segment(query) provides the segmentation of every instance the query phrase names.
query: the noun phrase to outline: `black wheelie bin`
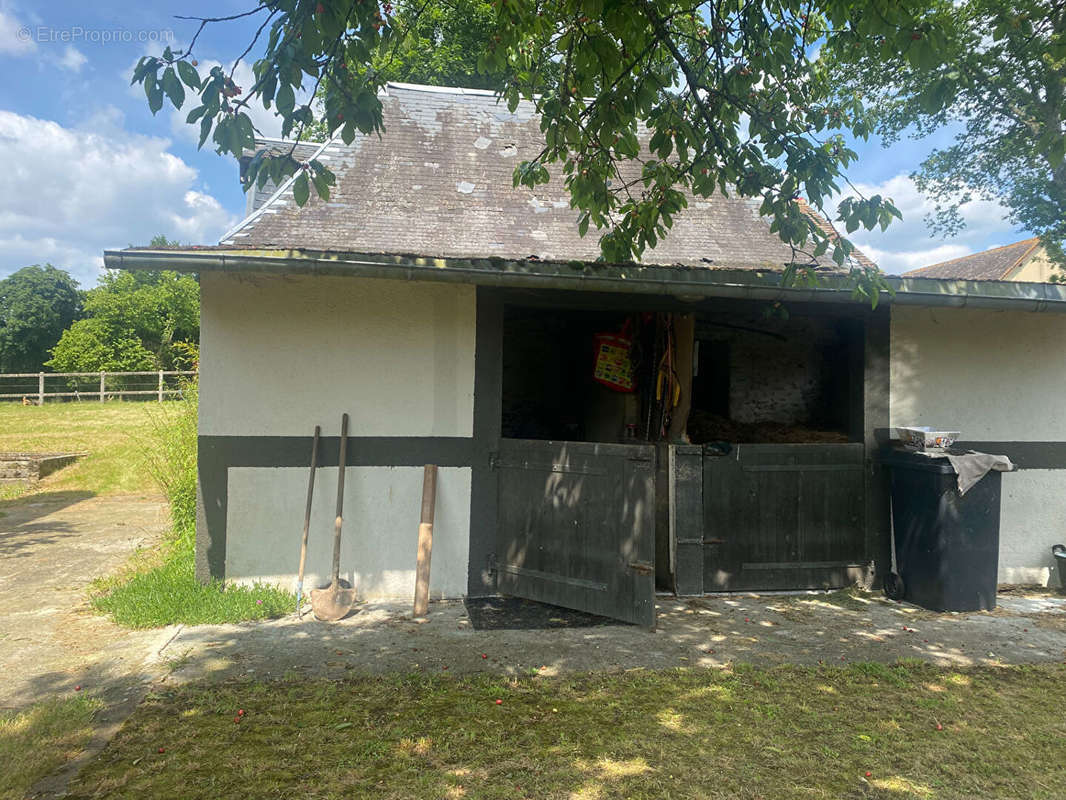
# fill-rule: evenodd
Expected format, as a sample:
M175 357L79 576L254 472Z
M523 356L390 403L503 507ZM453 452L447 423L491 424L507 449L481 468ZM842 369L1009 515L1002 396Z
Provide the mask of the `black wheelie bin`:
M894 540L896 571L903 586L893 586L898 598L934 611L973 611L995 609L998 573L1001 472L991 470L963 495L958 492L956 473L949 460L897 449L882 451L881 462L888 467L891 483L892 523Z

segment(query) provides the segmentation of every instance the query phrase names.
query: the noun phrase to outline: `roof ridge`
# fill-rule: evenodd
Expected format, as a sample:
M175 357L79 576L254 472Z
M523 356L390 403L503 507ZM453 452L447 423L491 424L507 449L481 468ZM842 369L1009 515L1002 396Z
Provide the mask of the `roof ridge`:
M1009 273L1018 268L1025 259L1040 245L1040 241L1039 237L1032 237L1032 240L1024 240L1015 244L1021 244L1026 241L1030 241L1030 246L1000 275L1001 279L1006 279Z
M387 94L389 88L395 88L410 91L417 91L429 93L486 96L496 97L498 93L494 90L459 87L453 87L392 81L388 81L385 85L385 93Z

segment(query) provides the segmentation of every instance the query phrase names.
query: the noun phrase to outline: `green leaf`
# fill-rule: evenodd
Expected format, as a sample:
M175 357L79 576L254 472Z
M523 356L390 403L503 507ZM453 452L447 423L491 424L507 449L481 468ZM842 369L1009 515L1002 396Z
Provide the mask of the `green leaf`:
M324 201L328 201L330 197L330 186L325 174L319 172L314 174L312 178L312 182L319 197Z
M198 149L201 149L206 141L211 131L214 117L206 114L201 121L200 130L200 135L198 145Z
M172 67L167 67L162 76L161 84L164 91L176 109L180 109L185 99L185 90Z
M293 190L294 198L298 206L304 206L309 198L309 183L306 171L302 171L293 184Z
M183 60L177 62L177 70L183 82L190 87L198 90L201 86L201 82L197 70L191 64Z
M278 110L282 115L287 116L291 115L295 104L295 98L292 86L283 82L279 88L275 100Z
M148 102L149 108L153 115L157 113L162 108L163 102L163 89L153 76L145 80L144 86Z

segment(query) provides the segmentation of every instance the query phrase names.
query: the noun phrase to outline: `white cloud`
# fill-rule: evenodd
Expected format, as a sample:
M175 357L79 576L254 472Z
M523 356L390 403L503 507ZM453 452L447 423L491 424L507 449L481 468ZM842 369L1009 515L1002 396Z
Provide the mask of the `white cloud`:
M57 63L61 67L78 73L88 60L86 56L72 46L68 46L60 58Z
M9 12L0 7L0 53L17 56L27 55L36 51L36 43L33 38L31 27L26 25L16 18Z
M198 186L198 171L168 151L169 140L130 133L123 128L121 114L112 108L74 129L49 121L0 110L0 162L5 165L5 190L0 199L0 277L31 263L48 261L71 271L85 286L96 281L104 249L147 243L152 236L160 233L187 243L212 243L235 222L234 217Z
M1007 210L997 203L981 200L974 200L962 206L960 212L968 225L956 237L932 237L925 219L934 207L931 201L919 193L913 181L906 174L900 174L878 184L857 182L855 186L866 198L875 193L891 199L904 217L893 221L886 231L856 231L848 236L887 273L894 274L958 257L1002 244L1007 244L1021 237L1014 233L1014 227L1007 218ZM827 210L835 209L840 197L827 204ZM855 193L846 189L841 196Z

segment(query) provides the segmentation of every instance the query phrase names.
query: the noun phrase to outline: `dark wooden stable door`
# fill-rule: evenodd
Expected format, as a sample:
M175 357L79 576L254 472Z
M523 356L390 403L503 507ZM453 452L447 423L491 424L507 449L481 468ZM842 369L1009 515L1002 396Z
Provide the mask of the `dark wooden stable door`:
M828 588L848 586L862 575L865 557L863 444L740 444L726 456L705 455L703 472L704 540L703 591Z
M655 449L647 446L503 439L493 463L498 475L497 586L501 593L655 627L654 587Z

